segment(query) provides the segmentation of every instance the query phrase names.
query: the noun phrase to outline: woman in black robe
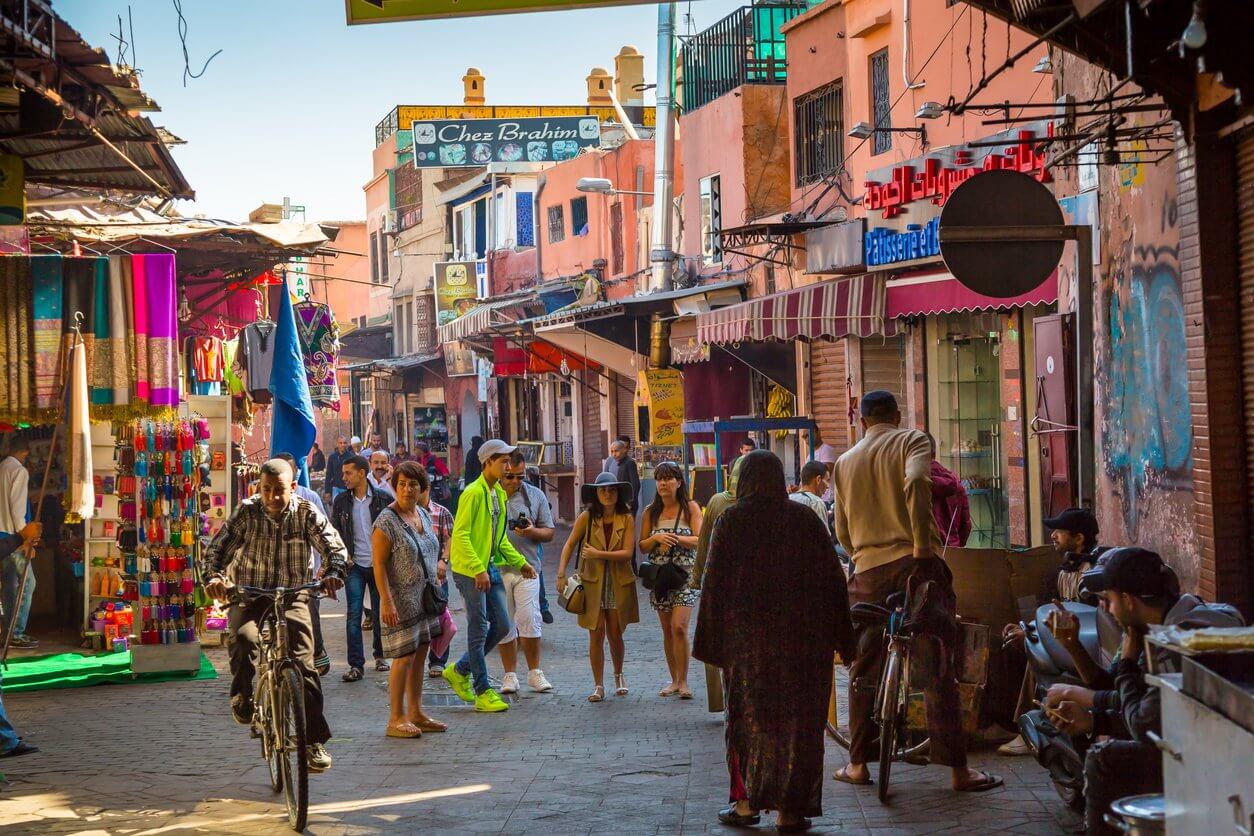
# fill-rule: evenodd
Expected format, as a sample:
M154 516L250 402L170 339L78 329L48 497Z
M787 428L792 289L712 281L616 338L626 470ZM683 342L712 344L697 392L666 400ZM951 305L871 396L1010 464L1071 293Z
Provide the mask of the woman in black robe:
M772 452L754 451L742 463L736 503L724 511L713 530L694 645L694 657L721 669L726 690L726 741L732 805L718 813L723 824L745 826L759 824L759 810L775 810L780 832L799 832L810 828L809 816L821 816L825 724L832 686L834 653L850 650L853 637L845 575L823 524L808 507L788 500L782 464Z

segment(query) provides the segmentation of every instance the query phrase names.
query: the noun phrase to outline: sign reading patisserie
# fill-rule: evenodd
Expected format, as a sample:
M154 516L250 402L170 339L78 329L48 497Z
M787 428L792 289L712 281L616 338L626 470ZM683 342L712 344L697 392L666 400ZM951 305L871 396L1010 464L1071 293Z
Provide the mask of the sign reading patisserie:
M484 166L494 162L555 162L573 158L584 148L599 147L601 138L600 121L596 116L573 116L506 119L474 119L415 121L411 123L414 163L418 168L431 167L447 168Z

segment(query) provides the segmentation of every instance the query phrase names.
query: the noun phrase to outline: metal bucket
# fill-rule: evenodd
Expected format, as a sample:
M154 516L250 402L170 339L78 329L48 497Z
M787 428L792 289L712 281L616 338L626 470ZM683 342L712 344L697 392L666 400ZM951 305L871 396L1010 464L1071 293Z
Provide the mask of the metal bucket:
M1112 803L1111 812L1104 815L1107 824L1123 833L1135 836L1146 836L1150 834L1166 834L1165 819L1165 806L1163 794L1145 794L1122 798Z

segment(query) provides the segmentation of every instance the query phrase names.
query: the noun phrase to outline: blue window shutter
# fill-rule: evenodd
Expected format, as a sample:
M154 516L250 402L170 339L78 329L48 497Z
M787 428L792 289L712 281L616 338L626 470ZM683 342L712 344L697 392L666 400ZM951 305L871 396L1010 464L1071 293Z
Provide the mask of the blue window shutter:
M518 247L528 247L535 246L533 193L519 191L516 195L516 234L515 238Z

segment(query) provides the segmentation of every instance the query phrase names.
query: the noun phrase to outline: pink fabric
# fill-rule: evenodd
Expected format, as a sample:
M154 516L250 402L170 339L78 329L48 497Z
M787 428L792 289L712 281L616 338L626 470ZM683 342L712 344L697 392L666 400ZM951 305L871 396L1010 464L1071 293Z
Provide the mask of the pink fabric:
M449 647L453 638L457 632L457 626L446 608L440 615L441 634L432 640L430 651L436 657L442 657Z
M921 277L888 287L885 305L885 316L889 321L901 317L965 311L988 310L1054 303L1058 300L1057 273L1053 272L1045 281L1029 292L1008 298L999 298L982 295L967 288L947 273Z
M972 528L968 497L959 477L934 459L931 464L930 475L932 483L932 509L935 521L941 536L948 546L963 547L969 538Z
M137 399L147 402L150 396L149 375L148 342L149 327L147 286L144 256L135 255L131 257L132 267L132 288L134 320L134 328L135 388L134 393Z

